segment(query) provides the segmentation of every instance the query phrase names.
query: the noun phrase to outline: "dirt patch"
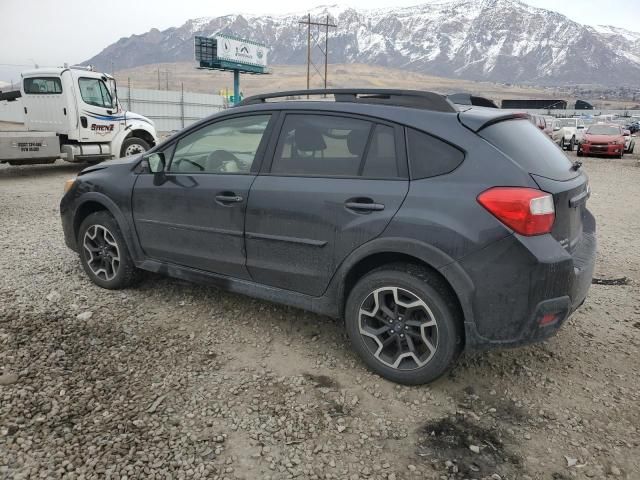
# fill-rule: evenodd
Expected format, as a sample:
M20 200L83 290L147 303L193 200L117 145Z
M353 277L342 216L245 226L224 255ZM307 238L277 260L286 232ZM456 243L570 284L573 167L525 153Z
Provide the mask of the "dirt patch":
M318 388L340 389L339 383L330 377L325 375L317 375L305 373L303 375L305 379L309 381L314 384Z
M522 459L508 448L506 443L512 443L511 439L507 440L498 428L484 426L460 415L456 415L425 423L419 431L417 450L419 456L431 460L435 459L444 462L449 473L454 474L456 478L466 478L470 475L508 474L515 470L521 469Z

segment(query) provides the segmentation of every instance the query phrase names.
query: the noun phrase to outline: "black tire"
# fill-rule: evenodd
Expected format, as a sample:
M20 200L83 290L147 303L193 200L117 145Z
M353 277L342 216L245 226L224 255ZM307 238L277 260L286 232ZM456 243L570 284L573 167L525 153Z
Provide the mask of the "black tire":
M345 316L346 330L354 349L372 371L391 381L409 385L424 384L434 381L453 366L462 349L462 320L456 300L448 289L438 277L422 267L410 264L392 264L374 270L359 280L350 293L346 303ZM371 302L375 291L380 289L384 291L386 286L400 289L401 294L410 293L425 304L431 312L435 327L428 327L438 333L432 355L423 355L423 365L419 366L411 357L401 361L398 367L391 366L373 351L386 340L376 341L360 332L361 319L360 314L361 308L366 309L366 302ZM367 321L380 322L386 328L387 316L384 321L367 317ZM408 337L401 340L396 338L398 347L403 342L408 344ZM401 327L397 331L408 330L407 326ZM383 334L391 336L393 329ZM418 332L414 331L414 338L418 338ZM397 351L395 358L401 358ZM383 298L381 293L378 298Z
M563 150L567 150L566 145L564 137L561 139L560 146Z
M87 275L94 284L106 289L123 289L133 284L137 279L138 272L130 256L125 240L115 219L107 211L98 211L87 216L81 224L78 233L78 249L82 265ZM114 251L113 247L110 243L105 249L111 249L111 254L109 258L107 251L104 257L105 267L105 272L97 274L94 270L100 271L100 264L99 252L90 253L85 244L85 237L90 230L89 236L96 235L96 231L102 231L105 230L111 235L110 240L114 240L117 250ZM101 243L98 237L94 243L90 238L86 240L88 247L97 246ZM115 253L117 253L118 261L114 263L115 259ZM112 267L117 264L117 268ZM110 267L105 264L109 263Z
M582 157L583 155L583 153L580 147L580 145L578 145L577 150L577 155L578 157Z
M575 137L572 137L572 139L570 141L568 148L569 151L573 152L575 144Z
M149 144L144 140L138 137L130 137L125 139L122 145L120 154L120 158L146 152L151 148ZM131 152L127 156L127 149L137 150L135 152Z

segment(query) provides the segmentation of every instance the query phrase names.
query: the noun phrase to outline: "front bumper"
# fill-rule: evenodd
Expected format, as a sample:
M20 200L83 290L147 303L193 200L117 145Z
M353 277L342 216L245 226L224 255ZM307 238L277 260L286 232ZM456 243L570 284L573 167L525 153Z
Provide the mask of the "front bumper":
M582 143L580 146L580 151L585 154L601 155L612 156L619 156L624 152L625 146L621 144L617 145L610 144L602 145Z
M516 346L543 340L555 334L574 311L584 302L591 284L595 264L597 243L593 216L588 212L584 221L582 239L569 251L562 246L550 235L524 237L513 235L461 260L459 264L467 273L475 287L471 295L471 317L467 314L465 320L466 347L474 349Z

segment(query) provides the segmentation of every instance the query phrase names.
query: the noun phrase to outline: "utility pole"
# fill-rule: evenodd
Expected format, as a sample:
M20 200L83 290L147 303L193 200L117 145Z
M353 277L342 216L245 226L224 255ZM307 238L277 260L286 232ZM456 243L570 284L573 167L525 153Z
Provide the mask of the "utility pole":
M310 13L305 18L298 23L307 26L307 90L310 90L311 78L311 67L322 79L325 90L327 88L328 74L328 48L329 28L337 28L336 24L330 22L330 18L327 14L325 22L320 22L312 21ZM313 50L317 48L321 53L324 60L324 72L323 74L313 62ZM317 36L312 35L311 26L317 27ZM324 42L322 42L320 30L321 27L324 27Z

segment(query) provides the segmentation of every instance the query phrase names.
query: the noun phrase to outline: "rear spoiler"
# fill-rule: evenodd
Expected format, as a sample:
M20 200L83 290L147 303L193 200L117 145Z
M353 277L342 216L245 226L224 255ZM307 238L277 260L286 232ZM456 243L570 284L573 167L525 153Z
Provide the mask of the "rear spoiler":
M16 99L21 97L21 93L20 90L12 90L14 91L10 91L4 92L0 91L0 101L15 101Z
M528 114L524 112L512 112L501 110L496 110L492 108L470 108L459 113L458 116L459 120L464 126L477 133L481 130L497 123L510 120L526 119L530 118Z

